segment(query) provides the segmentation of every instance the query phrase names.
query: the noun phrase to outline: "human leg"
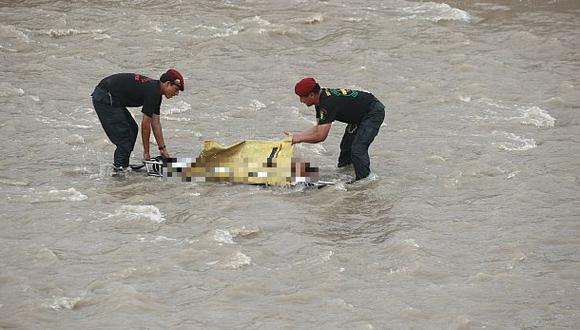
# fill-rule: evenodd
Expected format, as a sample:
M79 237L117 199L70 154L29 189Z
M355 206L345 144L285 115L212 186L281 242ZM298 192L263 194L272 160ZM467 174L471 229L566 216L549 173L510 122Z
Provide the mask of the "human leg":
M363 126L359 128L352 145L351 152L351 158L356 175L355 179L358 180L362 179L366 177L370 174L370 158L368 152L369 146L373 141L379 130L369 127Z
M351 158L351 149L352 145L355 135L357 127L356 124L350 124L346 126L340 145L340 154L338 160L338 168L344 167L352 163Z
M127 112L126 110L127 121L128 119L130 130L130 138L129 142L131 143L130 154L134 149L134 148L139 132L139 127L135 121L135 120L128 110ZM127 165L129 164L127 160Z
M97 113L98 117L105 132L110 141L118 147L115 149L113 165L118 168L121 167L127 167L129 164L129 157L134 145L136 139L136 135L131 132L132 126L127 116L129 116L134 124L134 121L126 108L122 107L114 106L95 100L95 96L93 96L93 105ZM134 131L137 132L138 128Z
M367 177L370 173L370 158L368 153L368 149L378 133L385 116L384 107L380 102L376 102L360 124L353 141L351 149L351 158L356 175L355 180L359 180Z

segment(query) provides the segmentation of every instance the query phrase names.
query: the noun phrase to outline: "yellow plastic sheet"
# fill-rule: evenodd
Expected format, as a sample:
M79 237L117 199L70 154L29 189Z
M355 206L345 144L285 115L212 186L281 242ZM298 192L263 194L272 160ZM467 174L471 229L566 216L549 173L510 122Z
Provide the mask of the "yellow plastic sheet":
M204 181L217 181L254 184L261 184L277 186L284 186L292 183L292 166L293 148L291 136L278 141L246 140L230 146L225 146L213 141L205 141L203 149L199 157L188 167L174 168L176 164L168 163L168 176L180 176L184 178L192 178L191 181L200 181L196 179L204 178Z

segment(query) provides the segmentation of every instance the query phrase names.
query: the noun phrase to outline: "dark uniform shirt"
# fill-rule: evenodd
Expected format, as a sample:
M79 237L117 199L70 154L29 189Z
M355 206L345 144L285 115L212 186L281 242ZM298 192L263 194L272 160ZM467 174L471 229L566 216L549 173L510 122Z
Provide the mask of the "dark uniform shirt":
M373 94L363 91L344 89L338 89L322 88L320 96L319 104L316 108L316 115L319 125L333 122L335 120L350 124L357 124L361 122L364 117L369 111L371 105L376 99Z
M136 107L143 106L141 112L150 117L154 114L160 115L160 107L162 99L159 80L155 80L139 74L129 73L118 73L105 78L99 83L98 87L102 88L110 93L115 101L120 103L120 105L128 107Z

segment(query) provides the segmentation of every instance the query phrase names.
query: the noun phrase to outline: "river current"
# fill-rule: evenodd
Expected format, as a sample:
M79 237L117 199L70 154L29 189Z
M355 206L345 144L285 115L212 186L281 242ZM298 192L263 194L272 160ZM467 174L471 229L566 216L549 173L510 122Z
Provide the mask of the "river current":
M0 130L2 138L0 219L0 329L578 329L580 322L580 7L579 1L485 0L426 2L397 0L183 1L73 1L0 1ZM185 76L185 92L161 105L161 119L168 150L174 157L196 157L206 139L229 145L247 139L280 139L285 131L300 131L316 123L313 110L302 105L292 91L295 83L305 76L315 77L322 86L370 90L387 106L386 120L370 150L372 177L361 184L345 185L353 170L335 168L344 124L335 123L327 140L319 145L296 145L296 154L320 168L321 177L340 182L322 189L278 188L245 185L179 182L132 173L123 181L111 177L113 146L106 138L88 96L100 79L117 72L137 72L156 79L171 66ZM142 151L139 137L131 162L139 163ZM140 108L131 110L140 124Z

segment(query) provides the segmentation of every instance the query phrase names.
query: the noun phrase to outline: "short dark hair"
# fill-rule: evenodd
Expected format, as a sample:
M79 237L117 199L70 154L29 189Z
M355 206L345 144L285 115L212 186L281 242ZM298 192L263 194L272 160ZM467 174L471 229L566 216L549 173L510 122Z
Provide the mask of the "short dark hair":
M162 82L171 81L171 80L168 75L167 73L163 73L160 78L159 80Z
M311 92L312 93L319 93L321 89L321 86L317 83L316 83L313 88Z

